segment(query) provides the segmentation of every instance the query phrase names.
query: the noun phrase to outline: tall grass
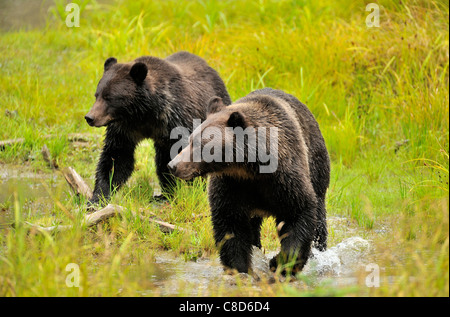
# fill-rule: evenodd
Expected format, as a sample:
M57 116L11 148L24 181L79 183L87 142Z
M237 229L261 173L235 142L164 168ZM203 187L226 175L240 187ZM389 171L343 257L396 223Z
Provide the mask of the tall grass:
M65 1L52 1L44 26L0 31L0 139L25 138L25 142L0 151L0 163L18 164L42 171L49 171L39 152L45 143L60 166L72 166L92 184L104 130L89 128L83 118L93 103L96 84L101 77L103 61L113 55L122 63L143 55L165 56L184 49L205 58L222 76L233 100L261 87L279 88L294 95L307 104L318 120L332 159L332 171L327 207L330 217L343 217L359 234L371 239L375 247L374 259L383 269L384 284L378 289L366 289L362 275L354 287L342 291L326 285L303 289L281 284L263 286L258 292L243 283L236 293L224 287L210 292L214 294L291 295L448 295L448 256L449 50L448 31L449 6L447 1L380 1L380 27L367 28L365 3L353 1L236 1L114 1L106 3L94 1L75 1L81 8L80 28L68 28L65 24ZM151 142L143 142L136 153L136 170L127 185L115 195L112 201L132 210L154 215L187 230L166 235L155 226L132 216L116 219L93 230L82 228L79 218L70 219L54 201L52 210L27 210L20 197L3 202L1 211L14 216L19 224L24 220L50 223L56 219L76 225L73 231L55 236L27 235L22 227L0 231L0 295L12 296L69 295L138 295L143 289L156 296L159 292L149 276L160 274L153 258L162 250L170 250L187 260L218 256L213 241L204 181L196 181L193 186L179 182L174 200L165 206L149 202L157 185ZM266 220L262 228L263 247L271 251L279 247L273 220ZM77 289L65 287L66 265L73 262L80 266L82 285ZM81 148L64 141L73 132L92 133L99 137ZM337 228L329 227L331 246L347 235ZM67 191L66 210L78 210L84 201L72 199ZM6 115L7 111L17 110L17 116ZM395 283L389 281L388 276L396 276Z

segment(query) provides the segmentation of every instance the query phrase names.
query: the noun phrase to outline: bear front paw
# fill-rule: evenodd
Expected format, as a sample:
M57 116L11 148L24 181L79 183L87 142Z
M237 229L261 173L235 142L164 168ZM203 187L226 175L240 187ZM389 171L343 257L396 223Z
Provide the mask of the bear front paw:
M297 259L297 261L283 261L281 258L280 254L278 254L269 261L269 267L271 272L277 272L283 276L287 276L289 275L294 276L298 273L301 272L305 264L304 262Z
M168 199L165 195L161 194L162 195L155 195L153 196L151 201L154 202L167 202L168 200Z

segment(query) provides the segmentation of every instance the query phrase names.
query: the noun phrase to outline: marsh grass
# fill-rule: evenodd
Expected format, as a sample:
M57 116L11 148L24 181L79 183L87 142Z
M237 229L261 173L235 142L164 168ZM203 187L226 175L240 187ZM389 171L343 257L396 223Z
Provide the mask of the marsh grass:
M382 268L380 288L367 288L364 283L366 272L361 272L354 285L343 288L327 282L315 282L314 277L300 275L301 286L285 283L260 283L256 289L249 280L236 281L238 287L231 289L224 284L206 293L211 295L286 296L334 295L413 296L449 296L448 202L449 94L448 1L380 1L380 28L369 28L364 24L367 13L363 4L355 1L157 1L115 2L80 1L81 28L67 28L65 24L65 1L57 0L50 8L44 27L0 31L0 140L23 137L26 141L0 151L0 163L19 164L25 169L50 173L40 153L44 143L60 166L72 166L93 186L95 165L99 156L104 130L89 128L82 118L94 101L93 95L106 58L114 56L123 63L142 55L166 56L176 51L186 50L204 57L222 76L233 100L261 87L274 87L293 94L308 105L318 120L332 159L331 183L327 199L328 215L346 220L344 227L329 226L331 246L351 235L361 235L375 246L371 259ZM1 204L1 211L18 225L13 229L0 229L0 296L110 296L161 295L154 277L163 274L154 262L157 252L169 251L187 261L216 256L204 179L190 184L178 182L175 197L167 204L153 203L150 198L158 187L153 159L154 151L151 141L144 141L136 152L136 169L128 183L113 198L113 202L123 206L130 212L92 229L83 228L79 211L86 201L72 196L68 189L52 195L50 207L37 210L17 191ZM60 223L74 225L74 229L54 236L26 232L23 220L48 225ZM131 210L153 215L187 230L164 234L157 226L132 215ZM276 250L279 246L273 219L268 219L262 225L262 242L264 250ZM78 263L81 273L80 286L72 289L65 284L67 263ZM91 133L98 138L79 146L67 142L67 135L74 132ZM16 116L8 116L6 111L18 110ZM180 279L180 285L190 285Z

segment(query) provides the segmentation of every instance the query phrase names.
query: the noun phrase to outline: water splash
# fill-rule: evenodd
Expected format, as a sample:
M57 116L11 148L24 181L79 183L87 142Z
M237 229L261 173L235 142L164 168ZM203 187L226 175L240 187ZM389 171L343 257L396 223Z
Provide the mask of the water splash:
M365 264L365 260L369 254L371 246L368 240L355 236L346 239L325 251L320 251L316 249L312 249L312 255L302 272L308 275L321 275L325 274L339 276L350 274L359 266ZM254 272L259 276L270 273L269 266L269 259L276 255L278 252L270 252L263 254L261 250L255 247L254 246L252 254L252 267Z
M231 291L239 289L235 279L245 280L250 279L254 287L258 287L258 281L275 282L274 274L269 270L269 260L279 252L275 251L263 253L261 249L253 247L251 260L252 274L243 274L231 275L225 272L218 257L199 259L195 261L185 261L176 254L169 252L161 252L155 256L155 274L151 279L158 293L162 295L175 295L180 293L191 296L207 296L213 290L217 291L219 286ZM351 277L359 265L364 265L372 246L368 241L358 237L352 237L345 240L323 252L313 249L313 255L309 260L302 273L306 275L332 277L336 285L351 284L355 282ZM154 293L155 290L146 290L138 293L142 295ZM292 281L293 285L300 282Z
M371 247L369 241L359 237L351 237L344 240L338 244L322 252L315 249L311 250L313 255L308 262L303 271L307 274L313 273L320 274L324 274L326 273L339 276L352 273L359 266L365 264L365 260L369 254Z

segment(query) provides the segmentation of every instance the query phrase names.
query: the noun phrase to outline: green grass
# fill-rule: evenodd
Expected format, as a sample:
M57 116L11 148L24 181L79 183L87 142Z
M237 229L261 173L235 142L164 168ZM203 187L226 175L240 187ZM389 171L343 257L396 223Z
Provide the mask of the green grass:
M239 287L231 289L225 285L209 290L209 295L285 296L334 295L409 296L449 296L448 211L449 113L449 7L446 1L380 1L380 28L367 28L365 4L355 1L160 1L112 2L80 1L81 17L79 29L65 26L65 1L51 2L45 25L0 31L0 139L24 138L25 142L0 150L0 163L9 168L19 165L21 169L61 176L51 171L42 158L41 149L45 143L60 166L72 166L92 185L104 129L92 129L82 119L93 103L96 85L101 76L104 59L114 55L122 63L143 55L165 56L180 50L186 50L201 56L222 75L233 101L261 87L273 87L291 93L307 104L318 120L332 159L332 172L327 204L329 216L347 219L345 228L329 226L331 247L351 235L360 235L372 242L375 250L370 258L383 268L381 287L369 290L364 284L365 272L361 272L355 285L347 288L324 283L316 285L303 276L301 287L286 283L260 284L257 290L247 281L238 282ZM113 201L131 210L152 215L186 229L168 234L161 232L158 227L131 215L114 219L93 229L83 228L77 210L85 202L72 196L67 188L55 188L46 180L52 199L49 207L34 209L37 203L17 194L0 203L0 218L20 223L15 229L0 229L0 296L112 296L161 295L161 289L152 277L164 274L154 260L159 253L167 251L186 261L216 257L204 180L197 180L192 187L180 182L174 200L162 205L149 202L157 183L151 141L146 141L138 147L136 169L130 181L114 196ZM74 230L53 236L28 233L19 225L23 220L48 225L58 222L74 225ZM265 250L275 250L279 245L272 219L263 223L262 241ZM65 287L67 263L78 263L81 274L80 288ZM93 140L80 146L67 141L67 136L74 132L94 134ZM394 284L388 281L389 275L398 278ZM6 115L6 110L18 112L16 116Z

